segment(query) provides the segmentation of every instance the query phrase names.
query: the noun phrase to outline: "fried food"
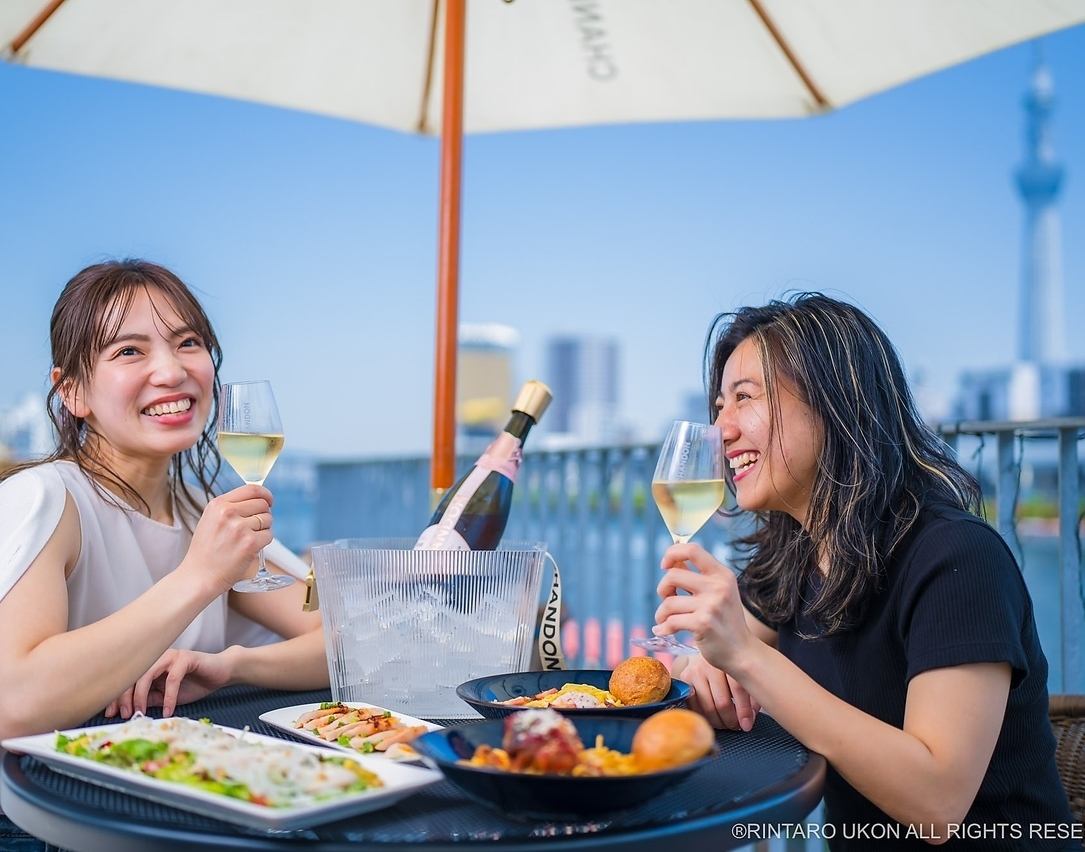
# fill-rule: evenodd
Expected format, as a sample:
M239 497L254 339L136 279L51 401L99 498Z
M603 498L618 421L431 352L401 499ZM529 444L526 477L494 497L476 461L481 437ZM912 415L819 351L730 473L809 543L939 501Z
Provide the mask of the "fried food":
M534 709L515 713L505 719L501 747L479 744L471 758L461 762L472 766L531 774L551 774L581 777L624 776L660 771L692 762L711 752L715 739L712 729L703 718L688 710L669 710L653 715L640 724L634 735L631 754L608 748L599 734L593 747L584 747L574 724L569 719L550 709Z
M575 727L569 720L552 710L527 710L510 715L505 721L502 748L510 756L510 771L533 771L544 774L561 774L571 772L578 762L583 746Z
M671 686L671 679L666 667L656 659L649 657L633 657L622 662L614 669L609 682L609 690L623 705L641 705L662 700L669 693Z
M655 714L644 721L634 734L632 751L643 771L657 771L692 762L711 752L715 741L714 733L708 722L697 713L684 709L669 709Z

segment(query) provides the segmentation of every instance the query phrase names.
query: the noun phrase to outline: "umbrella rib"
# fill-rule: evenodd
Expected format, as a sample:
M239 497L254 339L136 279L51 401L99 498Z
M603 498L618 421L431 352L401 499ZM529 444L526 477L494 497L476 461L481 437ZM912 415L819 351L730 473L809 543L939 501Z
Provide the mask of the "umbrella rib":
M426 70L418 119L416 125L416 131L421 134L426 132L427 111L430 92L432 86L438 15L439 0L433 0L430 32L428 42L428 49L426 63Z
M15 55L37 32L53 14L66 0L50 0L38 14L12 41L9 46L11 54Z
M762 6L761 0L747 0L750 4L776 42L820 110L829 110L831 106L829 101L800 62L781 32L766 10Z

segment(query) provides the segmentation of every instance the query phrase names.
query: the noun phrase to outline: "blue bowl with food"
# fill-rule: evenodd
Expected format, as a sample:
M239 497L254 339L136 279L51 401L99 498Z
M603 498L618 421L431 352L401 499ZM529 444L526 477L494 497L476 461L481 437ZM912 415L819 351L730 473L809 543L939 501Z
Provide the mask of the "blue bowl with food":
M502 718L519 710L549 708L577 717L603 717L616 715L643 718L665 709L686 706L692 689L684 682L671 679L665 667L651 657L636 657L625 661L613 670L572 670L523 672L488 676L465 682L457 688L457 695L485 718Z
M471 798L510 816L529 819L574 819L636 806L675 786L713 759L718 751L713 730L703 718L689 710L671 709L646 719L617 716L569 717L548 709L529 709L496 719L431 732L414 741L414 747L437 766L453 784Z

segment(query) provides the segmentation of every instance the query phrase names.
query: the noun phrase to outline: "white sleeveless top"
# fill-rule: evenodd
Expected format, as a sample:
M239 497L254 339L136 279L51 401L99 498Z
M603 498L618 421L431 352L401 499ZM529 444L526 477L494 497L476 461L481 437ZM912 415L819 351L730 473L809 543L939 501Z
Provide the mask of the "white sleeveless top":
M175 506L173 526L155 521L136 511L112 504L74 463L61 460L25 470L0 483L0 600L5 596L34 561L59 524L65 504L65 494L70 494L78 511L81 536L80 555L67 581L69 631L103 619L131 602L181 564L193 536L182 522L182 511L192 529L198 520L187 507ZM230 612L225 594L210 603L171 644L171 647L217 653L231 644L258 645L282 638L237 613ZM297 577L304 577L308 567L276 540L266 550L267 559Z

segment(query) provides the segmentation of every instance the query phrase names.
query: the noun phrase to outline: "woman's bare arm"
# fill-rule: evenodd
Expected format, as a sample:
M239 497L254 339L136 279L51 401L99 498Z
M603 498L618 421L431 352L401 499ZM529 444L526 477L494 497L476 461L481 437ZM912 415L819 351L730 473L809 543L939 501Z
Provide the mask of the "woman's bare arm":
M657 631L665 634L691 630L705 659L740 683L787 730L809 748L824 755L860 794L902 823L937 827L945 840L948 825L961 822L973 802L989 764L1000 731L1009 694L1011 671L1008 663L979 663L929 670L910 679L902 729L855 708L819 685L783 654L759 640L748 628L734 574L697 545L674 545L663 557L668 571L659 585L662 602L657 612ZM679 566L691 562L697 571Z
M38 556L0 603L0 695L0 737L17 736L80 723L102 709L115 696L139 677L189 624L220 592L214 585L210 574L179 568L127 606L96 623L68 632L68 603L66 577L78 556L80 545L79 517L71 497L67 497L60 523Z
M271 593L242 593L231 591L229 595L229 605L231 609L260 624L287 639L296 637L321 628L321 617L319 611L305 612L302 607L305 594L305 583L296 582L285 588ZM286 573L270 562L267 567L275 573Z
M970 664L926 671L913 678L908 687L903 730L860 711L822 688L779 652L761 643L753 643L729 671L758 699L764 709L808 748L823 755L855 789L900 823L937 826L942 838L948 838L947 825L961 823L975 798L989 763L1002 725L1010 686L1010 666L1005 663Z
M276 689L309 690L324 688L330 684L322 630L318 628L293 638L274 644L250 648L232 646L223 652L229 663L231 671L231 682L249 684Z
M142 676L210 602L225 593L272 537L258 517L270 511L270 492L260 486L246 485L212 499L205 508L184 559L178 567L129 604L101 620L69 631L66 577L81 553L78 509L68 494L59 524L40 553L0 604L0 732L4 736L33 733L79 723L103 708Z
M770 627L761 621L755 616L743 605L743 614L748 628L753 635L765 644L773 648L778 648L778 631Z

